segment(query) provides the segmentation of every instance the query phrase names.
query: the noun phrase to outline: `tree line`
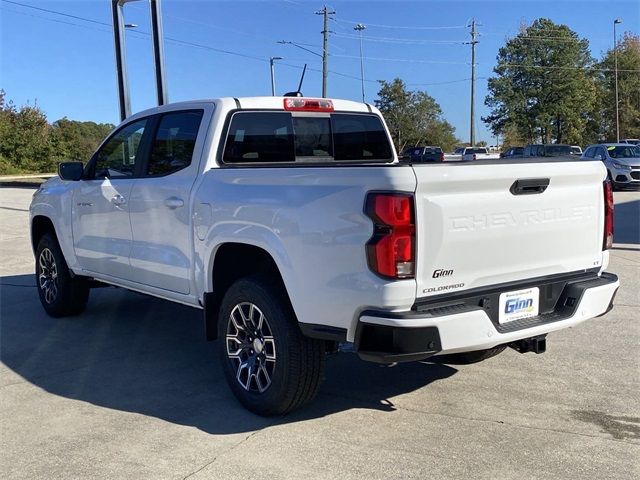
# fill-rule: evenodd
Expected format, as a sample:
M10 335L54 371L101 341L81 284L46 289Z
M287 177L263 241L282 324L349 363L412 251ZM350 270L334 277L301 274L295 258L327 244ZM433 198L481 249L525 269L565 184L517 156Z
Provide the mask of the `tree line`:
M56 172L58 162L66 160L76 160L87 161L100 143L115 126L107 123L85 122L70 120L65 117L50 124L42 110L36 105L25 105L18 107L6 99L5 91L0 90L0 175L26 173L41 173Z

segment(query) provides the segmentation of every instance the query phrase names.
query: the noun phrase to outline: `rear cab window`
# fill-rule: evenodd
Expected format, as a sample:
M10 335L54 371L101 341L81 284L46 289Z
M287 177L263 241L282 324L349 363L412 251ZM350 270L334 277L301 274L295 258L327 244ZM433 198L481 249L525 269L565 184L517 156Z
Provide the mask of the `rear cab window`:
M356 113L318 113L275 111L238 111L232 114L226 135L222 159L224 164L288 164L354 162L390 162L394 160L391 144L380 118L376 114Z

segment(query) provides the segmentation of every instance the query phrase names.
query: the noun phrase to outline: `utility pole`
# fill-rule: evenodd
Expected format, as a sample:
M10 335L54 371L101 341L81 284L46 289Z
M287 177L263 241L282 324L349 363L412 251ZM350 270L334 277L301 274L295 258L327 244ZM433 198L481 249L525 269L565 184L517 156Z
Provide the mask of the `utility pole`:
M329 16L335 14L335 11L329 11L325 5L322 10L316 11L315 14L319 15L323 15L323 31L321 32L323 35L322 70L322 97L326 99L327 93L326 89L327 75L327 68L328 46L328 37L329 33L328 26L328 22Z
M613 23L614 41L614 49L615 75L615 100L616 104L615 108L616 114L616 140L619 144L620 141L619 122L619 108L618 85L618 73L617 50L617 44L616 25L622 23L622 21L620 18L616 18Z
M471 23L471 43L470 41L472 55L471 56L471 94L470 117L470 142L471 146L475 146L475 66L476 68L475 59L475 47L478 42L477 39L476 22L474 17Z
M352 28L359 32L360 48L360 56L361 78L362 103L365 103L365 97L364 74L363 54L362 35L362 31L366 29L366 25L359 23Z

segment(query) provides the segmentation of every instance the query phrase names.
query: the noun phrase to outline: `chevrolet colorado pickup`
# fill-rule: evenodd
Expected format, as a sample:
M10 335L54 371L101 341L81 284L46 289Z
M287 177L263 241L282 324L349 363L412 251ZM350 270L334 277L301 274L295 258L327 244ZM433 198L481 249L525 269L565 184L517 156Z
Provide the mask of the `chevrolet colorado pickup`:
M62 162L58 174L35 192L29 213L39 299L49 316L77 315L85 309L91 287L109 284L202 309L206 339L219 338L219 353L229 386L241 404L261 415L283 414L311 401L322 380L325 354L347 341L364 360L385 363L419 360L445 354L463 362L479 361L510 346L520 351L544 352L546 335L608 312L619 284L616 276L605 271L612 239L613 201L605 167L598 161L538 158L450 163L400 164L380 112L368 104L337 100L290 97L222 98L171 104L134 114L114 130L87 162Z

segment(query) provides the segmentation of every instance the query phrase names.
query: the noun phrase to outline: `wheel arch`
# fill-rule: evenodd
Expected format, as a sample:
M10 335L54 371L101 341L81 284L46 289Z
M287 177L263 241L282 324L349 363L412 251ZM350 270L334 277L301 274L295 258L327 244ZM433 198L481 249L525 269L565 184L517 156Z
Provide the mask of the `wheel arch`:
M207 340L213 340L217 338L217 323L220 305L227 290L238 279L255 274L261 274L266 275L273 279L275 286L282 292L283 297L290 307L292 306L282 274L274 258L266 249L252 244L239 242L226 242L219 245L213 255L210 271L210 279L207 283L211 287L203 296L205 324L205 332Z
M37 215L32 218L31 224L31 243L33 252L35 253L40 239L43 235L47 233L51 233L58 239L54 224L52 220L48 217L44 215Z

